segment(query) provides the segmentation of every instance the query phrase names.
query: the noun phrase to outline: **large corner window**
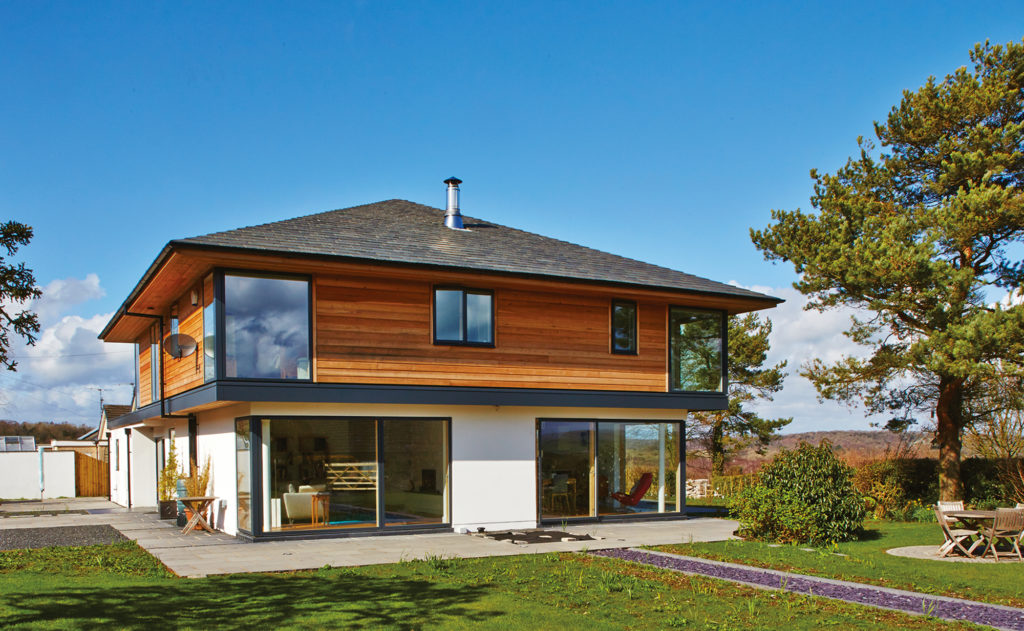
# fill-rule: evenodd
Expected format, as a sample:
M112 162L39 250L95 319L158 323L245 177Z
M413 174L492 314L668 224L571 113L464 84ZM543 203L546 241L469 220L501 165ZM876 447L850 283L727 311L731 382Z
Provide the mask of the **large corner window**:
M670 372L670 387L672 391L723 392L725 370L724 329L725 316L723 312L672 307L669 314Z
M206 298L207 302L203 308L203 352L204 374L204 382L208 382L213 381L216 377L216 304L211 296ZM207 282L212 286L212 281ZM205 288L207 283L203 283Z
M454 288L435 288L434 293L434 343L439 344L494 346L494 324L493 291Z
M308 278L269 277L235 274L225 274L223 278L224 342L224 377L250 379L310 379L310 295Z
M620 300L614 300L612 304L611 321L611 340L612 344L611 349L613 353L624 354L637 354L637 306L635 302Z

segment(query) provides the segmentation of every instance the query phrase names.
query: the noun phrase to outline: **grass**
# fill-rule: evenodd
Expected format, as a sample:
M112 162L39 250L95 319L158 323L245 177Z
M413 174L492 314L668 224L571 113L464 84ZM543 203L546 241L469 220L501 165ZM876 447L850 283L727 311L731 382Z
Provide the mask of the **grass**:
M808 546L790 546L772 547L762 542L731 541L660 546L656 550L831 578L847 580L1019 607L1024 607L1024 564L989 564L955 563L897 557L884 553L889 548L933 544L938 548L943 536L935 523L875 522L868 526L864 539L809 553L800 549Z
M130 542L112 545L0 552L0 627L7 629L105 629L200 628L497 629L563 628L596 631L607 629L814 629L833 626L848 629L894 629L977 628L963 623L951 623L794 594L767 591L625 563L621 561L576 554L548 554L461 560L439 557L370 567L188 579L173 578L156 560Z

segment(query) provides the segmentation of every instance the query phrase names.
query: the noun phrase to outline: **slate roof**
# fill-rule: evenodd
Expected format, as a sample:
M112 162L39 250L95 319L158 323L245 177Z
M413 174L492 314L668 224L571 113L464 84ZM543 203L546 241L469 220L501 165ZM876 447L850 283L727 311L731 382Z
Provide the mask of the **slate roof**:
M131 411L131 405L105 404L103 407L107 419L110 420L123 416Z
M173 241L169 244L234 248L279 253L330 256L404 264L425 265L654 287L780 302L776 298L670 269L463 215L465 230L452 230L443 225L444 210L403 200L396 199Z

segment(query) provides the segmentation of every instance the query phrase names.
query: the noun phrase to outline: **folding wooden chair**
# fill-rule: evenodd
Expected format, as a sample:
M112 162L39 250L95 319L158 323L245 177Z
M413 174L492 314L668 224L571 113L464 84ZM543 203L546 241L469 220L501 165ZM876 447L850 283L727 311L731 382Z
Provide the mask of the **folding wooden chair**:
M936 506L934 509L936 514L937 521L944 536L944 542L939 549L939 553L941 557L947 556L955 550L959 550L966 556L971 556L971 553L979 542L975 542L969 550L963 546L963 542L970 539L971 537L979 535L978 531L966 529L951 529L947 518L940 507Z
M987 545L981 556L983 557L991 550L994 557L998 562L997 542L1002 541L1009 543L1019 559L1024 560L1020 548L1024 534L1024 510L1018 509L998 508L992 526L987 533L983 532L982 536L986 539Z
M964 501L938 501L937 506L944 512L964 511ZM952 525L958 522L957 518L947 517L946 520L948 524Z

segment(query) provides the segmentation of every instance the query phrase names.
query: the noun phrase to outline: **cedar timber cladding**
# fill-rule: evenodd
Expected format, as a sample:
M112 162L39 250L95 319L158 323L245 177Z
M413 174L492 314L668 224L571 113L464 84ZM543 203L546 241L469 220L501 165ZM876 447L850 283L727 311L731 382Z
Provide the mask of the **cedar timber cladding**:
M666 302L641 302L639 306L639 355L630 358L609 353L611 296L615 295L578 295L514 287L509 283L479 281L474 287L494 290L496 310L495 348L435 345L432 340L432 284L426 277L421 280L327 275L315 276L317 382L346 383L648 391L666 391Z
M139 403L140 407L153 403L151 385L151 368L150 334L148 330L138 338L137 342L139 350L139 358L138 365L139 369L138 382L138 387Z
M197 341L198 347L192 355L178 359L172 357L164 352L162 356L165 364L163 377L166 396L171 396L203 384L203 314L201 304L193 307L190 300L190 291L176 301L179 317L179 333L188 335ZM170 333L169 319L165 324L164 336Z

